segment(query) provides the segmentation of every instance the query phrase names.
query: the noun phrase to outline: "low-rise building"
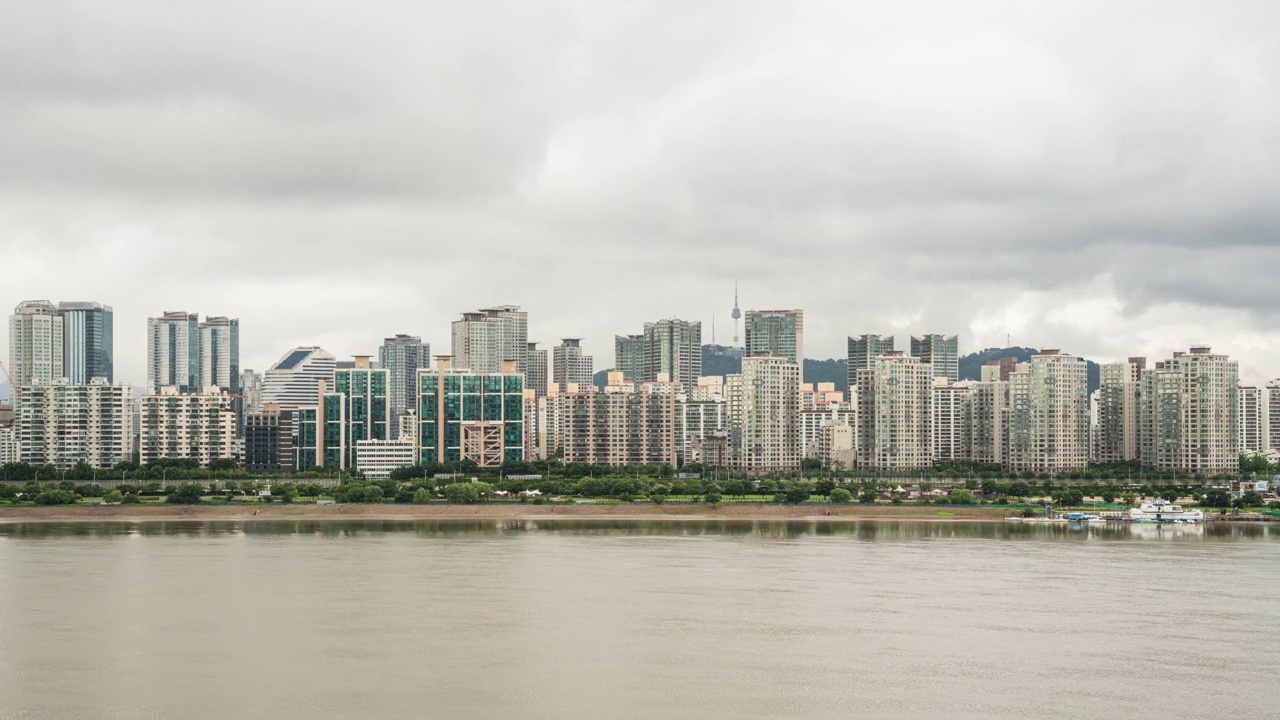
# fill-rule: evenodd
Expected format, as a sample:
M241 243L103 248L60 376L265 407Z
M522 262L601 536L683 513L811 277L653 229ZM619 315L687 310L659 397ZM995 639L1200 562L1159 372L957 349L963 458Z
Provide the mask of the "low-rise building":
M247 413L244 418L243 467L250 472L271 473L289 472L293 467L293 412L283 409L277 404L264 404L260 411Z
M356 470L367 478L374 479L389 478L394 470L415 464L415 441L403 439L397 440L360 440L356 442Z

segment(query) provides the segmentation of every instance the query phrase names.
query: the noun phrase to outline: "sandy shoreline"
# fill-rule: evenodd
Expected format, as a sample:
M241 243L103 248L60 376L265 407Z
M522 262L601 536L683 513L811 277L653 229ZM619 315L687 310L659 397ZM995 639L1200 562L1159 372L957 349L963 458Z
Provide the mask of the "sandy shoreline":
M264 520L365 520L388 521L494 519L543 520L567 519L634 520L811 520L824 521L903 520L944 522L959 521L1001 522L1007 517L1020 514L1020 510L1005 508L954 508L919 506L833 506L811 505L798 506L770 505L754 506L722 505L714 508L706 505L540 505L502 503L470 505L309 505L93 506L0 507L0 523L65 522L83 521L106 522L135 522L193 520L255 521Z

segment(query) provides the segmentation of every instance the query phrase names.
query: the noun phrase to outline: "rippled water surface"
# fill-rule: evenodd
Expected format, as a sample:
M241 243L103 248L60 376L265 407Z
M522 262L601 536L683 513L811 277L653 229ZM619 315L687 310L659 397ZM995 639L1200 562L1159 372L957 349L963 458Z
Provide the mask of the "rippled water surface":
M1065 526L946 523L504 521L416 522L262 522L0 524L0 718L759 717L1277 717L1280 713L1275 638L1280 637L1280 527L1071 529Z

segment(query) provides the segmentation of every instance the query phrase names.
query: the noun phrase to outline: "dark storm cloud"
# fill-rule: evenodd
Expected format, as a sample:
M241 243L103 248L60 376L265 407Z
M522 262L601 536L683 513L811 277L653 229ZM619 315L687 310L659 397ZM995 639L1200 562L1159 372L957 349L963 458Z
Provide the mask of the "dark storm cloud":
M447 352L449 321L473 306L519 302L531 312L531 338L585 337L599 369L612 365L611 337L662 316L717 320L718 340L727 341L733 280L740 278L744 307L805 307L810 354L840 355L846 333L958 332L967 348L1020 340L1106 358L1165 353L1190 342L1211 341L1261 375L1280 374L1279 192L1272 178L1280 153L1280 13L1272 3L1235 3L1227 11L1193 3L791 3L534 3L485 0L474 3L10 3L0 15L0 237L12 305L29 298L95 298L117 306L117 352L126 378L142 374L142 318L176 307L243 318L245 365L261 368L293 343L318 342L339 353L368 352L385 334L417 332Z

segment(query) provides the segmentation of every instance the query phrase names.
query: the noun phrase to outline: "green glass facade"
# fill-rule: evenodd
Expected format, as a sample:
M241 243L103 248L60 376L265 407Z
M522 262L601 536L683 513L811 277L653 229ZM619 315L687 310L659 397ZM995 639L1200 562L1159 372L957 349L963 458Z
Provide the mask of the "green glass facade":
M482 465L499 464L491 461L500 455L501 461L522 461L524 457L523 375L501 373L477 374L464 371L441 371L422 369L417 374L417 408L420 421L418 436L418 457L421 462L456 462L465 458L474 460ZM475 440L470 451L465 447L468 434L474 438L485 437L485 441ZM486 453L476 449L482 446Z
M390 414L388 374L386 368L357 368L335 369L333 389L323 394L319 408L304 408L299 411L295 439L295 467L301 471L318 465L349 470L356 467L356 442L365 439L389 440Z

